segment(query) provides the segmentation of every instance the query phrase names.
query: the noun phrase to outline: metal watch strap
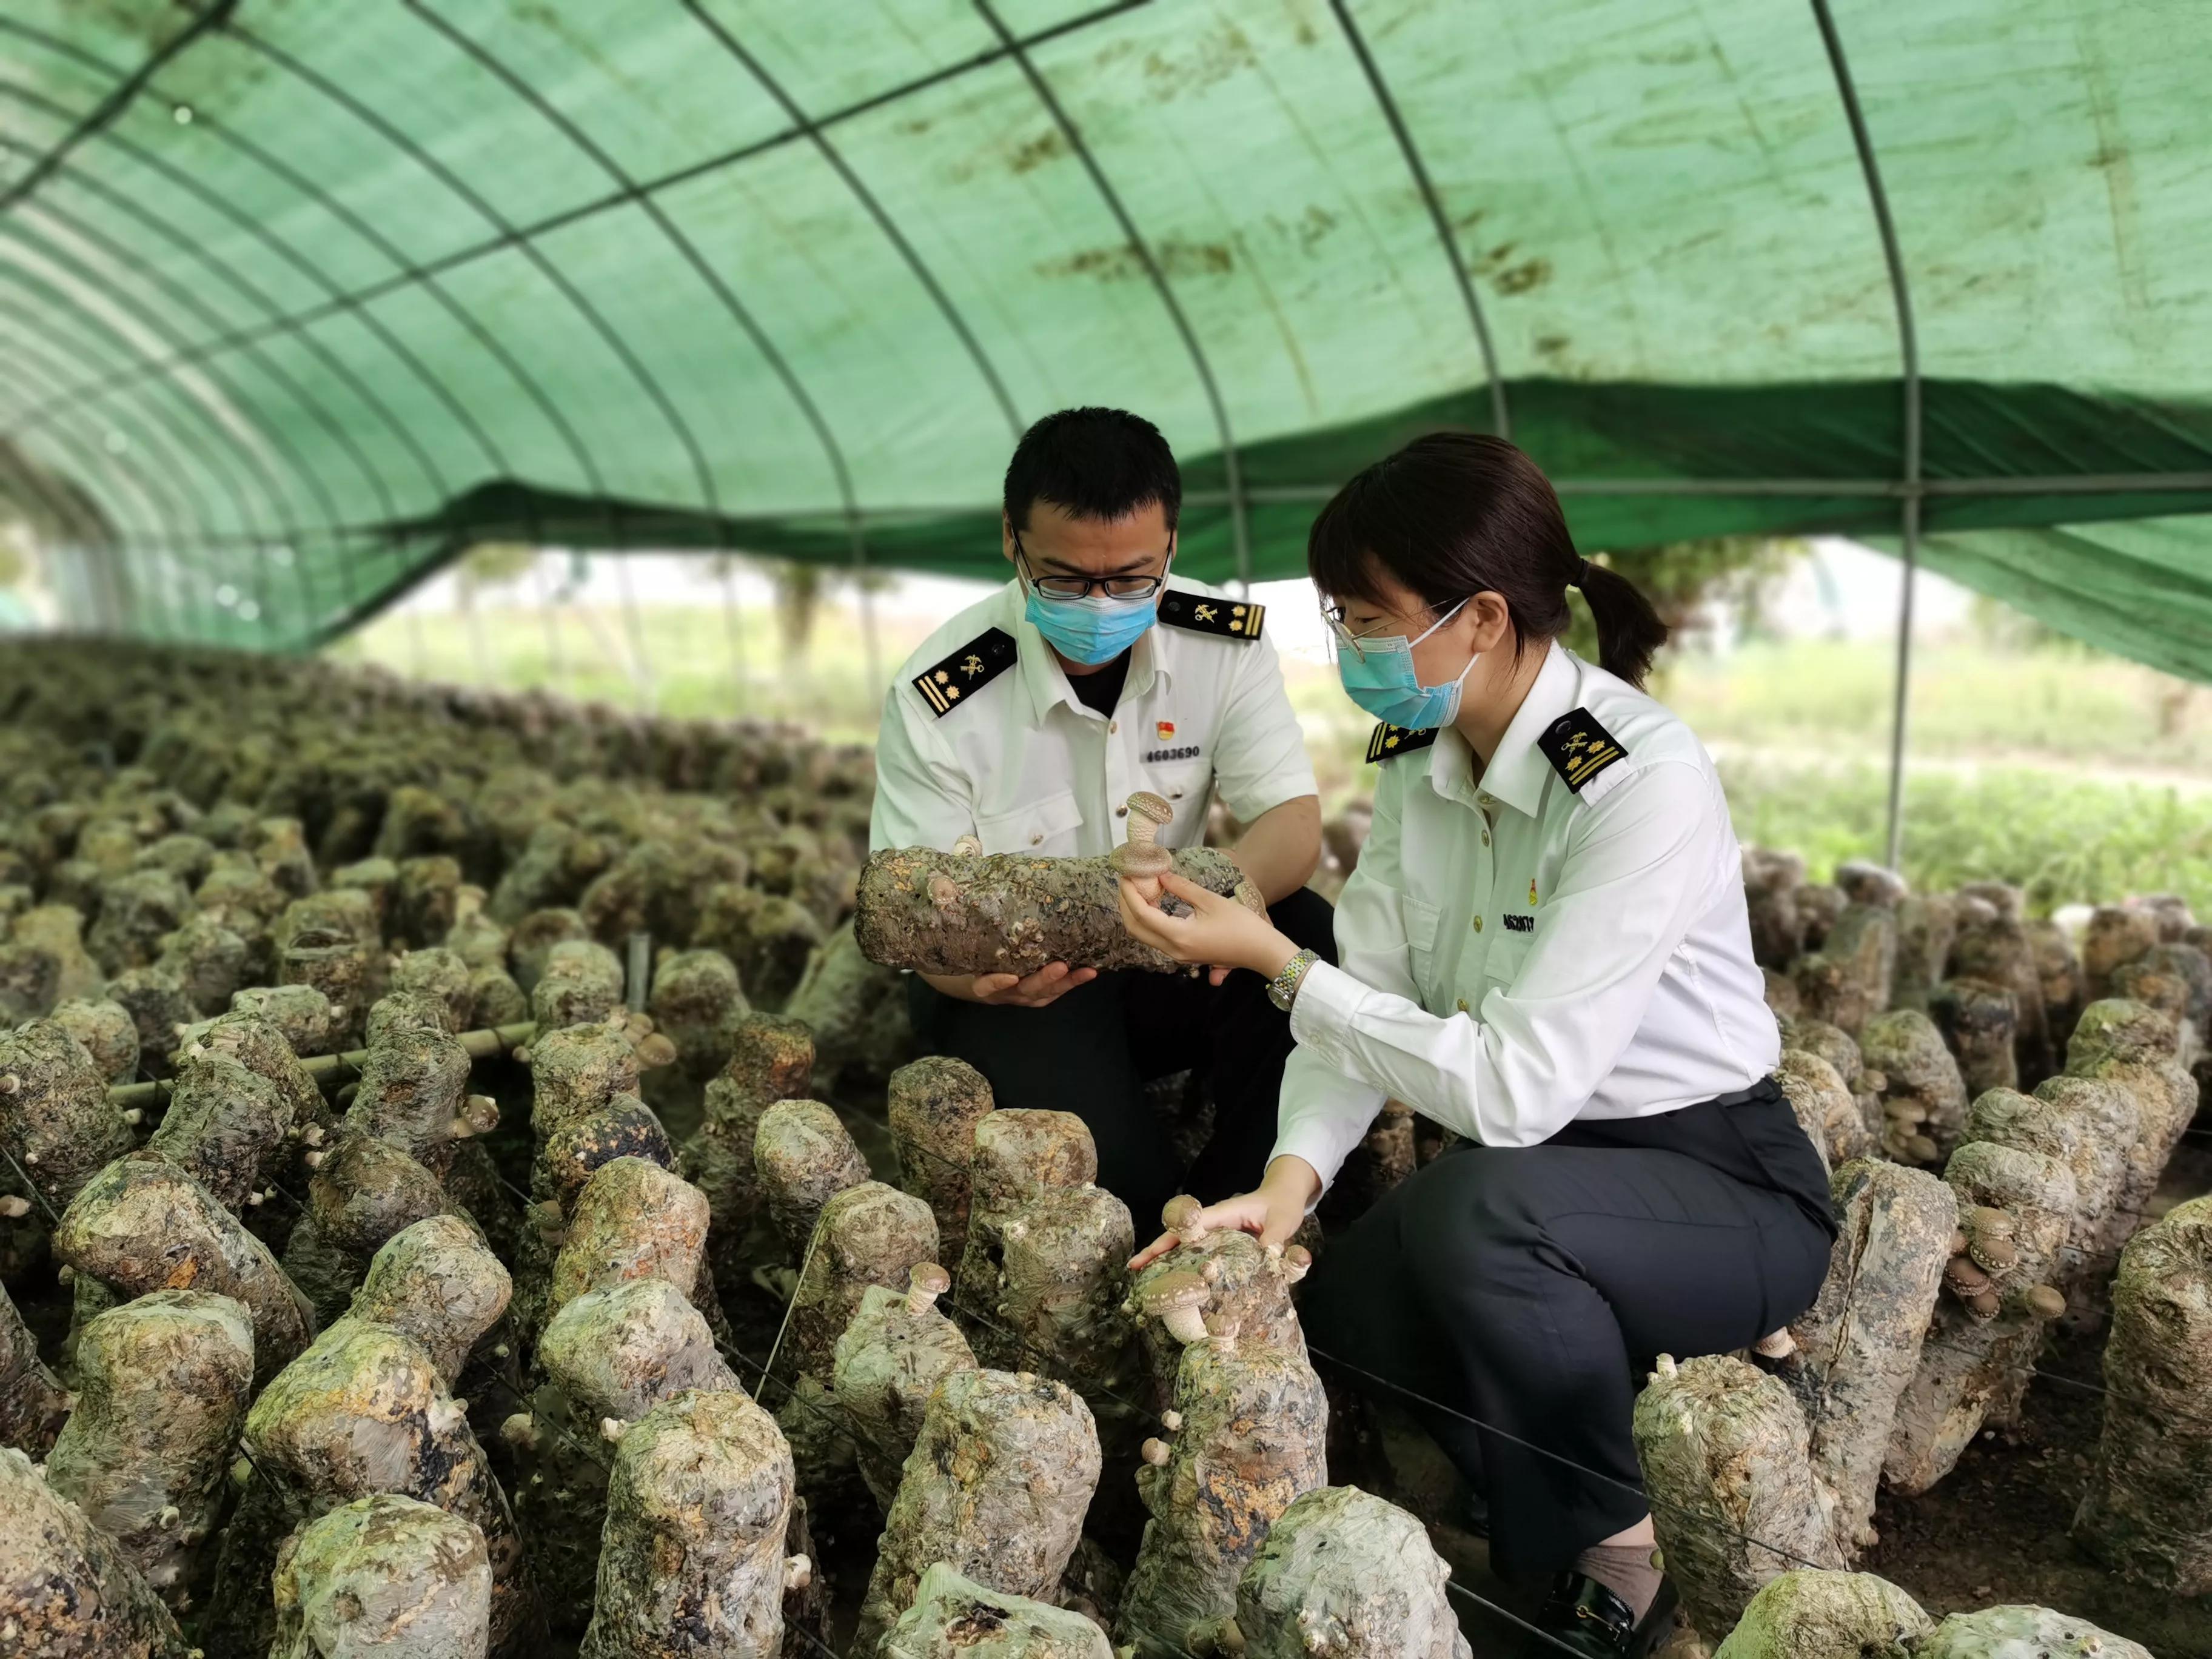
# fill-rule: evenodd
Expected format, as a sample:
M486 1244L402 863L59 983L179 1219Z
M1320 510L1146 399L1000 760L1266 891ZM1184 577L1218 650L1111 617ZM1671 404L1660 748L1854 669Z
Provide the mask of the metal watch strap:
M1289 1012L1304 978L1318 957L1316 951L1308 948L1298 951L1269 981L1267 994L1271 1001L1279 1010Z

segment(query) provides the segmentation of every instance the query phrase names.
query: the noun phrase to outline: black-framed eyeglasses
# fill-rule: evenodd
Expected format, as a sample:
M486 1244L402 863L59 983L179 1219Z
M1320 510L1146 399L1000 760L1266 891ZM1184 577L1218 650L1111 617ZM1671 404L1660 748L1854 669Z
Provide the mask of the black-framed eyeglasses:
M1172 562L1175 544L1172 537L1164 556L1164 568L1159 575L1120 574L1097 578L1060 574L1036 575L1032 569L1018 532L1012 532L1012 538L1018 568L1024 580L1043 598L1063 602L1081 599L1096 591L1116 599L1137 599L1152 597L1164 586Z

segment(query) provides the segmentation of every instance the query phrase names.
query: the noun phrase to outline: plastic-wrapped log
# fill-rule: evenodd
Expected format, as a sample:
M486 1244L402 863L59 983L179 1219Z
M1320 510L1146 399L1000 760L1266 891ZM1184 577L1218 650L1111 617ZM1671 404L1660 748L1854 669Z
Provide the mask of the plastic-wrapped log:
M304 1348L315 1322L310 1307L265 1246L201 1184L158 1155L143 1152L114 1160L81 1191L62 1216L53 1235L54 1252L74 1269L133 1297L164 1289L190 1289L232 1297L246 1306L252 1318L257 1381L267 1379Z
M1857 1040L1827 1022L1795 1017L1783 1021L1783 1048L1816 1054L1832 1065L1856 1103L1868 1133L1879 1147L1887 1126L1879 1091L1873 1085L1887 1082L1878 1074L1869 1075Z
M419 1221L403 1230L377 1251L349 1312L351 1317L400 1328L421 1344L449 1387L457 1381L474 1345L499 1322L512 1292L508 1272L467 1219L444 1213Z
M1835 884L1843 891L1848 902L1893 911L1910 890L1903 877L1897 872L1868 860L1852 860L1839 863L1834 873Z
M1967 1097L1963 1079L1939 1031L1926 1015L1906 1010L1879 1014L1867 1022L1860 1042L1867 1071L1881 1074L1882 1104L1887 1121L1884 1149L1901 1161L1929 1163L1948 1156L1962 1134Z
M42 1659L187 1659L198 1650L189 1648L172 1614L114 1539L88 1519L76 1506L51 1488L22 1451L0 1448L0 1632L8 1632L9 1651Z
M1094 1182L1097 1172L1096 1146L1088 1127L1073 1113L1024 1109L995 1110L976 1118L969 1170L969 1212L963 1253L955 1277L957 1310L973 1309L988 1320L999 1279L1003 1247L1000 1231L1014 1212L1046 1191L1067 1189ZM972 1341L981 1337L981 1322L969 1334Z
M264 1389L248 1413L243 1443L255 1466L309 1515L386 1491L416 1498L475 1524L484 1540L493 1578L489 1625L492 1652L513 1653L535 1617L527 1571L511 1512L468 1422L465 1406L452 1397L430 1354L407 1333L394 1327L349 1317L337 1322ZM234 1522L226 1540L222 1571L240 1583L263 1583L276 1540L246 1539L241 1523Z
M87 937L87 945L93 956L112 973L152 964L161 953L161 944L193 910L190 892L174 874L161 870L140 870L113 878L101 890L99 915Z
M1913 1648L1914 1659L2153 1659L2149 1649L2074 1616L2039 1607L2012 1604L1949 1615Z
M1808 1431L1796 1400L1782 1382L1731 1356L1714 1354L1676 1364L1667 1356L1634 1405L1632 1433L1659 1542L1691 1621L1702 1632L1732 1630L1757 1589L1782 1572L1808 1563L1840 1569L1845 1565L1808 1451Z
M0 1286L0 1446L14 1447L42 1459L70 1413L71 1398L40 1358L34 1336L26 1326L3 1285Z
M1415 1516L1354 1486L1323 1487L1298 1497L1279 1516L1239 1581L1236 1598L1236 1638L1216 1647L1262 1659L1471 1659L1472 1650L1462 1632L1447 1590L1449 1571Z
M624 977L620 960L607 947L590 939L568 939L552 946L531 993L532 1016L542 1031L601 1022L623 1006Z
M1906 1591L1875 1575L1806 1569L1784 1573L1763 1587L1747 1605L1741 1620L1716 1650L1713 1659L1911 1659L1917 1644L1934 1628L1934 1622Z
M852 922L837 928L812 956L785 1006L787 1015L809 1025L814 1032L825 1080L848 1090L882 1087L899 1067L912 1059L916 1045L898 972L868 961L859 948Z
M334 1125L337 1120L313 1076L307 1071L281 1018L288 1011L280 1008L269 1014L236 1007L199 1027L186 1047L195 1044L204 1050L234 1060L272 1085L287 1101L290 1122L295 1133L311 1124ZM327 1011L327 1001L314 993L315 1005ZM308 988L287 988L307 992Z
M872 1285L864 1292L859 1309L836 1341L832 1389L854 1443L860 1472L879 1506L888 1510L899 1484L902 1468L919 1434L927 1401L939 1382L952 1371L975 1369L975 1356L959 1328L932 1306L940 1281L950 1282L940 1266L934 1279L926 1270L934 1263L916 1267L905 1292Z
M1937 987L1926 1000L1926 1011L1954 1054L1969 1099L1991 1089L2015 1090L2021 1079L2016 1047L2019 1023L2016 999L2009 988L1985 980L1957 977Z
M310 1300L321 1319L333 1319L343 1311L376 1252L401 1231L426 1218L447 1212L454 1207L441 1182L401 1148L356 1131L344 1130L325 1148L307 1187L307 1212L295 1226L284 1249L283 1268Z
M463 872L459 860L446 854L428 854L401 860L390 896L386 921L387 935L397 945L421 948L439 945L451 930L458 915Z
M702 1085L728 1061L727 1031L732 1016L750 1011L735 968L721 952L708 950L665 953L654 968L647 1007L657 1030L675 1045L678 1073Z
M1873 1542L1870 1521L1899 1401L1917 1370L1923 1340L1939 1294L1956 1224L1957 1202L1952 1189L1933 1174L1872 1158L1842 1164L1832 1178L1832 1201L1841 1230L1826 1277L1814 1306L1790 1328L1796 1348L1780 1370L1806 1413L1813 1469L1835 1498L1835 1531L1850 1552Z
M163 939L161 951L153 965L174 975L194 1008L203 1015L222 1012L249 971L251 947L239 934L211 918L195 915Z
M925 1056L893 1071L888 1081L888 1122L899 1163L901 1187L930 1202L943 1241L965 1239L968 1224L970 1163L975 1155L976 1126L995 1104L988 1080L969 1063L950 1056Z
M636 1096L619 1096L598 1113L571 1118L542 1142L532 1167L532 1200L553 1202L566 1216L584 1185L599 1169L621 1157L639 1157L668 1170L676 1167L676 1153L658 1116Z
M1891 1488L1911 1496L1924 1492L1948 1474L2014 1373L2033 1364L2054 1308L2039 1307L2031 1292L2047 1291L2049 1279L2058 1273L2075 1206L2073 1176L2066 1164L2043 1154L1988 1142L1969 1141L1947 1164L1944 1179L1958 1196L1969 1249L1945 1270L1954 1295L1940 1298L1916 1374L1899 1402L1883 1474Z
M698 904L696 922L690 943L695 947L720 949L733 962L751 1000L759 1006L780 1011L798 985L814 951L823 944L823 922L803 904L787 896L771 894L754 886L725 881L708 887Z
M832 1376L837 1343L871 1285L904 1290L914 1268L938 1255L938 1228L927 1202L879 1181L864 1181L833 1194L822 1207L789 1313L789 1342L799 1370L826 1384Z
M1000 1273L993 1304L994 1325L978 1327L979 1349L985 1364L1017 1369L1039 1364L1118 1391L1133 1358L1134 1328L1121 1308L1127 1291L1127 1263L1135 1247L1133 1224L1126 1206L1107 1190L1088 1183L1079 1188L1048 1191L1017 1210L1001 1228Z
M2212 1425L2204 1416L2204 1402L2212 1396L2212 1198L2185 1203L2130 1241L2112 1286L2112 1325L2103 1362L2108 1390L2099 1457L2072 1529L2073 1536L2100 1559L2136 1581L2185 1596L2212 1591Z
M921 1577L914 1601L883 1641L881 1659L1114 1659L1106 1635L1086 1616L1031 1599L989 1589L941 1563L932 1565Z
M2066 1246L2049 1282L2063 1288L2081 1277L2088 1266L2108 1210L2125 1170L2128 1149L2136 1139L2136 1109L2133 1093L2117 1085L2063 1076L2046 1079L2031 1097L2010 1090L1992 1090L1977 1097L1969 1109L1966 1138L1969 1142L1989 1142L2048 1156L2065 1164L2074 1176L2075 1202Z
M362 1066L358 1087L344 1119L349 1127L397 1144L441 1179L452 1164L453 1141L488 1129L496 1123L495 1108L488 1115L465 1114L471 1062L465 1046L443 1026L441 1008L428 1000L402 993L376 1005L384 1012Z
M1889 1005L1894 968L1897 919L1893 910L1873 905L1850 903L1844 908L1818 951L1799 960L1791 969L1806 1014L1832 1024L1854 1035Z
M663 1659L677 1654L713 1654L719 1659L774 1659L783 1644L783 1593L796 1565L783 1553L794 1490L791 1452L771 1416L741 1392L690 1391L655 1407L621 1434L608 1486L608 1516L598 1573L595 1610L579 1659Z
M2144 1005L2118 998L2090 1003L2082 1012L2068 1047L2066 1074L2116 1084L2130 1090L2137 1106L2137 1135L2129 1152L2126 1170L2099 1243L2100 1252L2113 1252L2133 1232L2155 1190L2176 1146L2195 1115L2198 1102L2197 1081L2176 1060L2179 1034L2174 1022Z
M2016 917L2001 915L1960 927L1952 951L1952 978L1977 980L2012 992L2015 1013L2014 1052L2020 1079L2033 1085L2055 1070L2055 1054L2043 998L2041 973L2025 927Z
M1943 980L1958 926L1957 902L1949 895L1915 893L1904 896L1896 907L1898 935L1896 964L1892 985L1891 1006L1925 1010L1929 992Z
M405 1496L383 1492L338 1507L303 1527L281 1547L271 1586L279 1623L270 1659L485 1659L493 1577L483 1539L474 1523Z
M637 1047L623 1027L604 1023L540 1031L524 1049L532 1076L532 1129L541 1146L568 1121L601 1111L617 1096L636 1096L641 1071Z
M1030 973L1054 961L1097 969L1182 972L1170 958L1130 936L1120 919L1115 868L1105 857L1076 859L1017 854L973 856L915 848L880 851L870 857L860 876L854 932L864 955L878 963L938 974ZM1232 895L1255 910L1265 908L1259 894L1227 853L1197 847L1174 852L1174 872L1218 894Z
M530 914L572 902L611 861L614 849L605 839L557 820L538 823L530 832L526 842L507 864L488 902L488 915L497 921L514 925Z
M389 982L392 993L407 993L429 1000L443 1011L445 1030L456 1035L472 1027L476 1000L472 970L456 951L435 946L410 951L399 957L391 973Z
M1319 1208L1323 1219L1334 1226L1346 1224L1362 1215L1416 1168L1413 1109L1394 1099L1386 1099L1359 1145L1352 1149Z
M1803 881L1804 862L1798 855L1748 848L1742 853L1742 874L1749 912L1754 957L1765 968L1786 970L1804 950L1804 928L1795 898Z
M1146 1656L1177 1656L1202 1638L1206 1628L1236 1614L1238 1578L1276 1521L1296 1498L1326 1486L1327 1402L1320 1379L1303 1357L1264 1346L1245 1346L1223 1333L1185 1348L1175 1398L1180 1425L1171 1431L1164 1464L1140 1463L1136 1481L1150 1516L1119 1607L1115 1638Z
M1269 1345L1304 1358L1306 1350L1289 1291L1297 1274L1288 1250L1262 1246L1249 1233L1217 1230L1182 1245L1147 1267L1133 1280L1122 1311L1137 1317L1146 1369L1152 1380L1151 1406L1165 1410L1172 1403L1184 1345L1171 1330L1158 1297L1162 1283L1175 1275L1194 1276L1206 1290L1200 1313L1208 1328L1235 1328L1240 1348Z
M1824 1166L1831 1168L1873 1152L1873 1140L1856 1099L1833 1066L1815 1054L1805 1050L1784 1048L1774 1073L1801 1125L1820 1153Z
M823 1207L835 1194L871 1179L866 1161L834 1109L818 1101L787 1099L774 1103L761 1115L753 1148L757 1186L791 1262L801 1260Z
M2131 906L2102 906L2093 913L2081 939L2081 959L2084 998L2092 1002L2110 996L2109 978L2112 971L2124 963L2137 959L2160 942L2161 932L2157 916L2148 910Z
M143 1070L161 1077L168 1074L170 1049L177 1028L198 1019L200 1012L185 994L181 979L167 967L152 966L128 969L106 982L104 995L129 1012L139 1032Z
M230 1297L167 1290L140 1297L91 1319L76 1338L77 1403L46 1461L47 1482L113 1537L155 1589L180 1609L187 1603L201 1547L220 1519L226 1478L246 1413L253 1368L252 1328L246 1309Z
M440 943L460 955L478 973L494 969L505 975L508 968L510 936L507 929L497 920L485 913L483 889L465 883L455 894L454 920ZM524 1004L526 1016L526 991Z
M27 910L15 918L11 933L11 943L47 952L55 959L58 971L52 987L52 995L58 1000L99 997L106 975L82 943L83 914L70 904L52 902Z
M471 1029L484 1030L525 1023L529 1019L530 1000L503 967L474 967L470 973L471 1014L468 1024Z
M921 1573L939 1560L990 1588L1038 1599L1052 1596L1073 1553L1101 1467L1096 1427L1084 1400L1063 1384L1030 1374L976 1369L949 1374L931 1397L886 1521L851 1652L875 1655L886 1632L915 1601Z
M646 1159L624 1157L600 1168L577 1196L551 1278L547 1313L556 1313L576 1296L627 1279L647 1277L661 1278L696 1303L709 1214L704 1194L679 1177Z
M548 964L551 951L562 942L589 939L590 933L580 915L574 908L549 907L528 913L513 922L507 951L514 976L526 993L533 993Z
M70 1032L83 1045L110 1085L128 1080L137 1071L139 1056L139 1036L134 1020L122 1006L103 999L75 999L56 1004L50 1017L52 1022Z
M56 1210L68 1204L109 1161L132 1150L132 1127L107 1097L106 1079L89 1053L64 1027L49 1020L35 1020L0 1035L0 1146Z
M2024 921L2023 925L2041 985L2045 1014L2054 1058L2062 1053L2083 1002L2081 966L2070 934L2057 922L2047 919Z
M709 1250L718 1283L732 1286L744 1276L751 1234L760 1221L755 1150L761 1116L776 1101L806 1095L815 1060L811 1035L801 1023L770 1015L747 1012L734 1018L724 1028L730 1058L721 1072L706 1085L701 1127L679 1150L678 1169L708 1194L713 1219Z
M148 1141L148 1150L165 1158L195 1177L229 1210L242 1214L251 1197L258 1200L263 1180L281 1167L276 1155L295 1132L290 1102L268 1080L224 1054L207 1050L185 1060L179 1068L167 1112Z

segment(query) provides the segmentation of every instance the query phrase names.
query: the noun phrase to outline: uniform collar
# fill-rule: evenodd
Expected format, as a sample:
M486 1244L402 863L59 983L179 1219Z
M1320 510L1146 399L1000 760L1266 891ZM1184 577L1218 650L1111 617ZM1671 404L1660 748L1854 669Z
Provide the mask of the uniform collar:
M1552 768L1535 741L1554 720L1571 710L1579 697L1580 678L1574 658L1555 641L1547 642L1545 660L1489 763L1474 783L1480 793L1532 817L1536 816ZM1474 763L1471 749L1455 728L1448 728L1434 748L1431 768L1431 781L1440 794L1456 796L1466 793Z
M1026 600L1018 578L1008 581L1000 599L999 624L1016 639L1018 670L1034 726L1041 727L1054 706L1064 705L1083 718L1099 718L1077 698L1068 677L1039 630L1024 616ZM1131 647L1131 659L1121 696L1130 701L1150 690L1155 680L1171 678L1158 647L1161 628L1155 623Z

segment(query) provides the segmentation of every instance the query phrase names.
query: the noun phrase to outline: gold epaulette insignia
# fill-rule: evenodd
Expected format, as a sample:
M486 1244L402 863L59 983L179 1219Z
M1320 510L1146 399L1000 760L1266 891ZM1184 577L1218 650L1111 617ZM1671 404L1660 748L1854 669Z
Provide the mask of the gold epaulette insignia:
M1364 757L1370 764L1431 746L1437 737L1437 728L1410 729L1385 723L1377 726L1371 733Z
M1256 640L1261 636L1266 608L1265 605L1168 589L1161 594L1158 620L1170 626L1243 640Z
M952 653L934 666L912 678L911 683L937 717L942 718L1016 662L1018 651L1013 636L995 626Z

